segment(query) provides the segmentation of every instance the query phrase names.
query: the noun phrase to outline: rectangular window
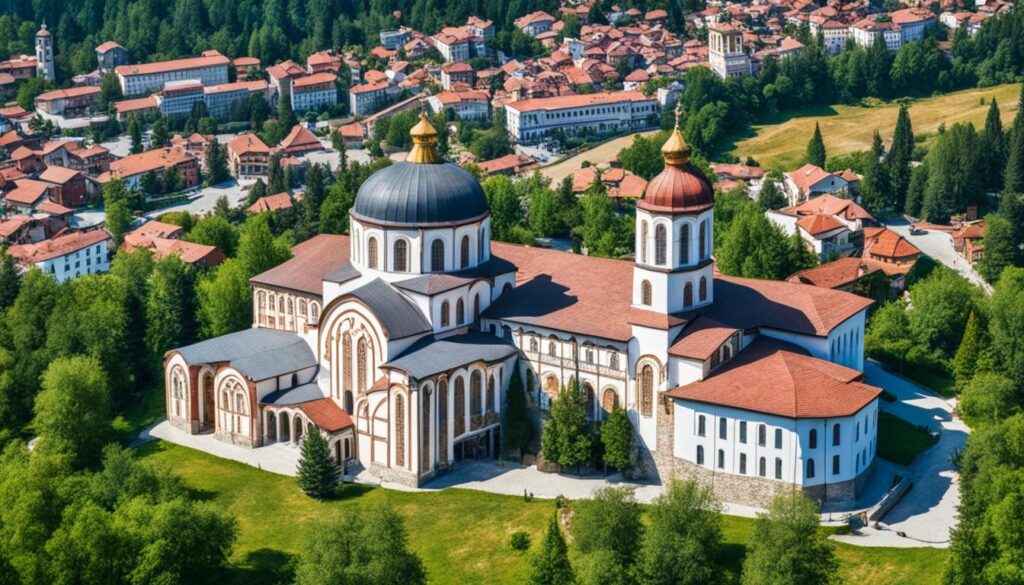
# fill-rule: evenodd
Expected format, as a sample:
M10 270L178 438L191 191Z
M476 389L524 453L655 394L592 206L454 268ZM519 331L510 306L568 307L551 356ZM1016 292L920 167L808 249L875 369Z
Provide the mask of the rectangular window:
M747 443L747 421L740 421L739 426L739 441L742 445Z
M747 461L746 454L740 454L739 459L739 473L744 475L747 473L746 466Z
M783 435L782 429L776 428L774 434L775 436L774 441L776 449L782 449Z
M782 458L775 458L775 479L781 480L783 475L782 468Z
M832 471L833 475L839 475L840 471L840 459L839 455L834 455L832 462Z
M723 440L727 440L727 419L723 417L719 417L719 438Z

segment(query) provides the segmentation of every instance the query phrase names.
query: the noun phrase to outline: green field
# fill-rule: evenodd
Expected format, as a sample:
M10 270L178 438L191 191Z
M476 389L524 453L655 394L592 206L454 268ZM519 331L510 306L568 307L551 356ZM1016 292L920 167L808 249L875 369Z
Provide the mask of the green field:
M803 163L806 145L812 135L815 122L820 124L829 157L870 149L873 132L877 129L887 144L891 139L899 107L897 103L891 102L871 107L838 105L817 107L786 114L786 120L775 123L755 125L750 136L734 137L732 154L742 159L751 156L767 169L794 170ZM911 121L915 136L934 135L940 124L952 125L958 122L972 122L980 129L984 122L990 97L996 98L1000 106L1004 127L1010 123L1016 112L1020 88L1019 84L1007 84L986 88L966 90L933 97L914 100L910 108ZM985 104L979 103L982 98L986 100Z
M523 583L529 570L528 555L512 551L507 544L509 534L519 529L528 532L535 546L539 541L546 521L555 510L551 501L524 502L522 498L455 489L421 494L346 485L338 499L327 503L311 500L299 491L293 478L280 476L171 444L156 441L139 449L144 458L180 476L198 495L237 519L239 530L233 558L232 583L255 585L276 583L288 577L288 565L306 537L320 523L339 519L344 510L386 501L405 517L412 548L423 558L433 583ZM854 547L840 544L836 547L846 582L869 582L875 585L911 583L920 584L939 583L947 552L934 549L895 549ZM749 518L725 517L725 574L728 581L735 583L754 521Z
M880 410L878 425L878 456L904 466L908 465L920 454L933 445L932 437L927 431L887 412Z

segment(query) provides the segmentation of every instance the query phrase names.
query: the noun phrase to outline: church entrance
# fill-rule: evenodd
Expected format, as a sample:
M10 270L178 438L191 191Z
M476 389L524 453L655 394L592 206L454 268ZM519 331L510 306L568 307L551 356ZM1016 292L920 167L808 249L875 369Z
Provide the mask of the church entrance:
M209 372L205 372L201 379L200 390L202 405L202 418L200 422L200 431L205 432L207 431L212 432L215 428L215 411L216 411L213 374Z
M455 442L453 446L455 462L459 462L465 460L480 460L490 458L498 458L500 451L500 427L495 427L484 432L462 440Z

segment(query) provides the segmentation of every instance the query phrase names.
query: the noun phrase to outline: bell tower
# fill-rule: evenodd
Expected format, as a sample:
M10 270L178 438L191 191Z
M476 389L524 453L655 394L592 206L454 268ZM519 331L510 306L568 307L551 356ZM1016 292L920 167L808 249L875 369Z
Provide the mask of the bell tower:
M679 129L679 108L677 104L675 129L661 149L665 167L648 185L643 198L637 203L636 222L636 252L633 289L633 304L636 308L663 313L677 313L709 305L713 299L713 264L712 257L714 193L704 173L689 161L691 151Z
M37 76L41 77L48 81L52 82L56 81L53 48L53 38L44 21L35 38L35 54L37 62Z

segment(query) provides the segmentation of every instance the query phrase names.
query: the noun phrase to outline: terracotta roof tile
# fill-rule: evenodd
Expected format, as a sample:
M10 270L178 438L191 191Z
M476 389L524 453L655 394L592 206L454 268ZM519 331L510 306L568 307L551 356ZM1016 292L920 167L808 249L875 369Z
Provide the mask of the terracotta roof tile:
M683 330L668 351L670 355L700 360L709 359L713 353L734 334L740 330L726 325L708 317L701 316L690 322Z
M838 229L847 229L846 226L830 215L822 214L815 214L802 217L797 221L797 225L802 229L813 236L817 236Z
M286 209L292 207L292 202L290 194L286 192L282 192L277 194L261 197L256 200L253 204L245 210L250 213L259 213L269 211L273 211L281 209Z
M857 257L845 257L794 274L787 279L790 282L797 282L825 288L834 289L850 285L863 277L880 269L877 264Z
M922 253L919 249L900 235L887 228L874 228L870 227L864 229L864 253L895 259L916 256Z
M73 232L33 244L22 244L11 246L8 250L9 254L24 265L40 262L65 255L77 251L111 238L103 229L85 232Z
M230 60L221 54L215 52L199 57L173 60L151 63L127 65L118 66L115 70L118 75L124 76L157 74L172 71L224 65L230 65Z
M316 426L328 432L335 432L353 426L353 422L350 415L340 408L333 400L327 397L323 398L301 403L298 406L310 419Z
M278 266L255 276L250 280L254 283L269 286L289 289L316 295L323 295L322 282L323 278L350 262L349 236L321 234L292 247L292 258Z
M675 388L665 393L670 397L792 418L826 418L854 415L881 395L881 389L862 383L863 375L858 371L807 355L803 349L795 345L764 337L760 337L711 375L703 380Z

